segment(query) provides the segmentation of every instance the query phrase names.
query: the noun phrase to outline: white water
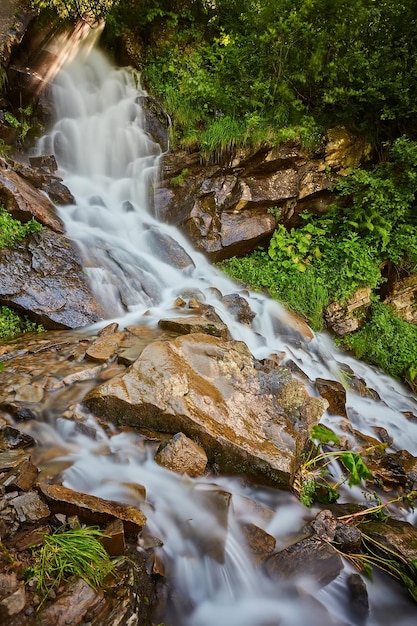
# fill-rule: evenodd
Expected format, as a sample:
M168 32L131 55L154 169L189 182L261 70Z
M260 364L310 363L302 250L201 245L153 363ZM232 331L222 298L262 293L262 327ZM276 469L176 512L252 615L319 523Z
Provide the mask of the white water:
M132 72L113 69L96 50L80 54L56 79L54 93L57 121L49 135L40 142L37 152L56 155L60 174L75 197L76 205L60 209L68 234L80 248L93 289L104 306L109 319L117 319L123 326L134 322L155 326L160 318L177 314L172 309L176 297L191 292L215 307L236 339L244 340L258 359L279 351L296 362L312 381L317 377L341 379L340 364L346 363L383 398L379 403L348 391L348 413L354 427L373 435L372 426L384 426L394 438L393 448L417 453L417 425L404 418L403 411L417 412L417 401L407 389L386 376L338 352L327 335L318 335L308 345L287 325L288 315L280 305L258 294L245 296L256 315L253 331L233 320L211 288L215 287L224 295L238 291L236 285L213 269L174 228L158 223L147 200L158 174L159 149L142 130L142 112L136 100L141 91ZM298 531L316 512L304 509L291 494L251 487L236 479L216 478L215 483L176 476L154 464L151 452L139 437L101 434L95 442L78 434L67 421L58 420L53 437L62 441L73 464L65 474L65 485L93 494L137 504L137 495L127 484L141 483L147 488L147 502L141 506L147 516L149 531L164 541L162 551L176 592L164 621L180 626L244 626L357 624L348 609L345 573L318 594L308 579L285 584L270 581L250 563L238 525L240 519L258 524L277 538L277 547L284 547L290 534ZM390 625L394 619L398 626L415 624L416 611L401 592L390 591L385 580L369 586L372 604L369 626ZM181 271L165 262L153 244L155 232L174 239L192 257L194 264ZM233 494L227 524L219 519L218 506L220 489ZM266 522L260 514L245 506L245 497L266 505L274 512ZM210 556L213 545L221 546L225 540L225 564ZM335 417L326 415L324 421L337 427ZM105 442L110 450L100 453Z

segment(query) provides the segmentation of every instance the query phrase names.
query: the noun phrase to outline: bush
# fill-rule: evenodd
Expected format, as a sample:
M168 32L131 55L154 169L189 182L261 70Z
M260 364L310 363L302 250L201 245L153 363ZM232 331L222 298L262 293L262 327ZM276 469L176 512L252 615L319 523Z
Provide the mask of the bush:
M0 338L11 338L21 333L32 332L43 332L43 326L30 321L26 316L20 316L18 313L3 305L0 309Z
M363 358L368 362L379 367L389 374L397 378L406 378L412 382L417 380L417 326L406 322L395 315L390 307L381 303L377 303L372 307L370 319L363 328L356 332L343 338L340 342L343 347L352 351L357 358Z
M0 248L2 248L13 245L15 242L20 240L30 233L36 232L42 229L42 225L33 218L28 222L24 224L12 217L4 208L0 206Z

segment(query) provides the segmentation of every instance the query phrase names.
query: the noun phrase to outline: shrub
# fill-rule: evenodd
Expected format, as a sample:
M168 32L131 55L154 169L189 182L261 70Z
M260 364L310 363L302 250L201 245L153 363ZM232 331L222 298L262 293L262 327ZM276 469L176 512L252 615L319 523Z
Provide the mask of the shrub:
M43 226L33 218L28 222L24 224L12 217L4 208L0 206L0 248L2 248L13 245L17 241L23 239L27 234L39 231Z
M408 379L412 382L417 380L417 326L406 322L395 315L390 307L381 303L375 303L372 308L370 319L363 328L353 334L346 336L340 341L343 347L353 351L357 358L363 358L370 363L379 367L392 376L399 378L403 377Z
M43 326L30 321L26 316L20 316L18 313L3 305L0 309L0 338L11 338L21 333L32 332L43 332Z

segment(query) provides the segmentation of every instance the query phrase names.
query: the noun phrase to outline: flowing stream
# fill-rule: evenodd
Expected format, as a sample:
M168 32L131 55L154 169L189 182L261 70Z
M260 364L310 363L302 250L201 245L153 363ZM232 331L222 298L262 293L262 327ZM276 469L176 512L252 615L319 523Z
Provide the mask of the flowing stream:
M97 49L81 51L58 75L53 86L56 121L51 131L38 143L38 154L55 154L61 175L77 201L74 205L59 209L68 235L79 247L94 293L103 305L108 319L117 320L121 326L136 323L156 326L159 319L177 314L172 306L177 297L191 292L213 307L229 327L234 338L245 342L257 359L279 352L296 363L312 381L318 377L342 381L340 364L347 364L383 399L379 402L357 396L352 390L347 392L347 409L353 426L364 433L374 435L373 426L384 426L393 438L393 448L417 453L417 426L402 414L407 411L417 413L416 398L401 384L336 350L327 334L318 335L305 345L289 324L289 314L277 303L257 294L244 295L256 315L252 330L234 320L217 297L240 290L237 286L210 266L174 228L157 221L150 197L158 175L160 149L143 130L143 115L138 99L143 94L133 71L113 68ZM157 466L141 437L124 433L111 436L100 430L96 442L80 434L68 421L57 419L53 427L44 425L50 436L65 443L71 465L65 472L65 485L91 494L137 504L137 496L126 484L137 482L147 487L147 503L141 506L148 518L149 531L165 543L161 549L174 590L162 620L174 626L247 626L361 624L351 609L345 583L349 566L327 588L316 590L312 581L304 578L284 584L269 580L249 559L238 523L244 521L258 525L276 538L278 549L290 543L289 538L318 512L304 508L292 494L248 485L241 480L222 477L196 480L179 476ZM409 626L416 623L416 610L402 590L385 576L376 575L373 583L368 583L371 608L367 624ZM184 269L178 269L165 260L159 241L174 241L193 261ZM224 510L224 492L233 494L226 521ZM324 415L324 422L338 429L336 416ZM224 545L224 560L215 556L217 548Z

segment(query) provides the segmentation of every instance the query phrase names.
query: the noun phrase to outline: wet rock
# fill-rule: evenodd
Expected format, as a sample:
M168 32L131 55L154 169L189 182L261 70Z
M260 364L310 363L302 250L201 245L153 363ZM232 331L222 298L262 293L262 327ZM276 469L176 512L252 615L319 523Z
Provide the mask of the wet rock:
M76 625L81 623L88 610L92 611L95 607L103 599L103 591L96 591L91 587L82 579L78 579L69 585L66 591L62 594L49 606L41 610L38 619L43 626L59 626Z
M202 333L218 337L228 338L229 334L227 326L220 321L213 321L209 320L204 317L189 315L191 316L159 320L158 324L160 328L180 334Z
M255 314L250 308L247 300L235 292L234 294L228 294L222 297L221 300L222 304L227 308L229 312L237 321L250 327Z
M366 287L358 289L350 298L343 302L334 302L329 305L326 310L325 317L328 327L332 329L337 335L342 336L359 329L365 323L365 317L363 314L371 303L370 299L371 289Z
M9 166L5 160L0 159L0 201L14 218L24 222L29 221L32 217L36 218L39 222L50 228L57 233L64 233L64 227L63 223L56 213L54 205L39 191L27 182Z
M195 265L192 259L177 241L173 238L155 228L151 228L147 234L147 242L153 254L164 263L179 269L194 268Z
M50 511L48 507L35 491L30 491L14 498L11 502L16 511L20 522L40 522L48 518L50 514Z
M57 164L54 155L41 155L43 156L30 157L29 160L31 167L20 163L13 163L13 169L22 177L37 189L39 189L46 193L52 202L59 205L67 205L74 204L75 200L69 189L62 183L62 179L56 174L57 168Z
M343 569L343 563L341 558L329 544L313 537L309 537L271 556L266 562L266 569L268 574L272 577L281 580L286 580L302 576L311 577L319 587L325 586L334 580Z
M346 405L346 391L342 384L336 381L326 380L318 377L315 382L316 382L317 389L320 395L328 401L329 405L329 410L332 414L339 415L343 417L347 417L345 405Z
M278 367L266 373L255 361L243 342L226 341L208 335L194 334L179 337L172 341L156 342L146 347L137 361L122 375L92 390L85 398L85 404L90 410L119 422L168 432L182 432L189 437L198 439L210 459L227 471L249 474L257 479L287 487L291 485L298 459L308 438L308 425L319 420L327 404L324 400L309 397L303 384L292 379L289 371Z
M34 445L35 443L34 439L29 435L21 431L16 428L10 426L6 426L0 430L0 449L4 449L9 450L19 448L26 448Z
M98 321L103 315L101 309L91 295L84 273L71 243L63 236L44 228L44 230L29 236L23 241L15 244L13 248L0 250L0 298L2 303L28 314L32 319L48 328L76 328Z
M337 520L333 514L330 510L322 510L315 518L312 523L312 527L315 533L319 539L324 540L333 541L335 536L337 524Z
M1 482L7 490L13 490L28 491L33 487L38 475L38 468L29 461L24 461L19 465L8 472Z
M369 601L366 583L360 575L356 573L353 573L348 576L347 582L351 611L361 620L365 621L369 614Z
M355 526L351 524L346 524L338 522L334 533L333 542L340 551L346 554L353 553L357 553L360 551L362 540L362 536L360 530Z
M107 334L99 337L90 345L86 351L86 357L93 361L106 363L115 356L118 349L122 341L126 337L126 333L119 332L117 333Z
M192 477L202 476L205 471L207 463L207 456L203 448L187 437L182 433L177 433L174 437L160 446L155 457L155 461L160 465L165 467L170 470L181 474L185 473Z
M252 523L245 523L241 525L241 530L244 536L247 545L256 565L261 565L270 554L275 550L276 542L275 538L261 528Z
M120 556L124 554L126 548L123 521L118 519L107 525L104 531L104 536L100 540L100 541L107 552L111 557Z
M24 461L28 461L30 459L30 455L22 450L17 449L0 453L0 471L8 470L16 467Z
M18 402L37 403L42 401L44 394L43 389L38 385L27 384L29 385L23 385L16 390L15 395L15 401Z
M40 483L39 488L42 494L46 499L50 506L51 510L69 515L78 515L79 518L91 524L105 524L115 519L119 519L123 522L126 532L137 533L145 526L146 518L142 512L135 507L85 494L67 488L60 485L56 485Z
M385 521L367 521L362 523L358 526L362 533L368 536L375 540L386 549L400 554L400 556L406 559L417 559L417 528L407 522L390 518Z

